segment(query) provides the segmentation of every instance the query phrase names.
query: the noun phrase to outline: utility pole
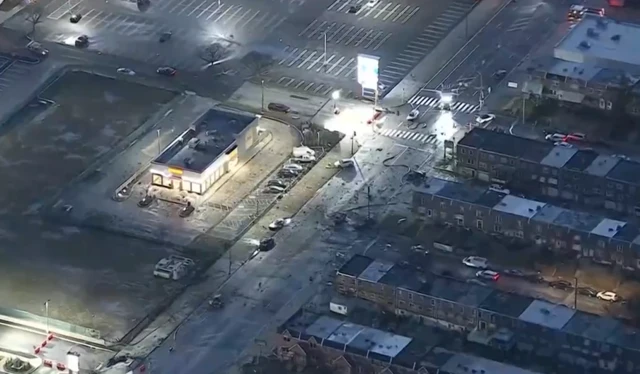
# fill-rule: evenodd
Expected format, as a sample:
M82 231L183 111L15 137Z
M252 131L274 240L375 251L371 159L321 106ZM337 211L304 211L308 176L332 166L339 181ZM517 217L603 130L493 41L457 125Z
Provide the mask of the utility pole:
M368 221L371 219L370 202L371 200L370 185L367 185L367 219Z
M45 309L46 334L49 334L50 330L49 327L49 307L50 299L49 299L44 303Z
M577 310L578 290L578 278L576 277L574 277L574 309Z
M231 275L232 263L232 258L231 254L232 246L231 246L227 249L228 255L228 277L232 276Z
M325 73L326 73L327 67L327 34L325 31L324 36L324 60L323 64Z
M354 131L352 136L351 139L351 155L353 158L354 152L354 140L356 136L356 132Z
M160 138L161 130L159 129L157 129L157 143L158 153L158 157L161 153L161 149Z
M525 116L526 102L526 98L524 94L523 93L522 100L522 123L524 126L525 122Z
M265 109L265 105L264 88L264 80L261 80L261 109L264 114Z

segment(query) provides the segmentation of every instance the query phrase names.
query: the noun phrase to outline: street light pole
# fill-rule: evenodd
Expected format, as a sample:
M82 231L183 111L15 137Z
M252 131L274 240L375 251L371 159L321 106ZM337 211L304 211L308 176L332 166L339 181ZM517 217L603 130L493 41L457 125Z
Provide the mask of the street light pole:
M353 158L354 152L354 140L356 136L356 133L355 130L351 138L351 155Z
M263 113L265 110L265 106L264 89L264 80L261 80L261 109Z
M161 130L159 129L157 129L157 143L158 153L158 157L161 153L161 149L160 138Z
M45 316L46 328L46 332L48 335L50 331L49 326L49 304L50 300L49 299L44 303L45 309Z
M323 64L325 73L326 73L327 65L327 34L325 31L324 36L324 60Z

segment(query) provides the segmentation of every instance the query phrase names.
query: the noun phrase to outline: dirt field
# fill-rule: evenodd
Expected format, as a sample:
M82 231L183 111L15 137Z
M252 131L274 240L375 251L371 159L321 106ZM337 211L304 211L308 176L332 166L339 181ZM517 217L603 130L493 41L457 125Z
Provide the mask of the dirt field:
M4 307L11 307L44 316L43 302L50 299L49 317L101 331L103 337L113 340L118 339L162 302L182 288L180 283L155 279L152 274L155 262L175 250L99 231L88 231L44 221L36 214L23 214L35 211L39 204L60 190L97 158L129 135L164 104L174 97L173 93L82 73L72 73L63 77L41 95L55 104L28 107L2 127L0 141L0 171L5 178L0 188L0 274L0 298Z
M64 76L42 93L41 97L51 100L56 104L26 109L11 120L0 141L0 171L7 183L0 185L0 204L5 211L20 212L31 211L38 207L38 202L57 192L73 178L87 168L95 159L109 150L130 134L163 105L174 97L174 93L78 72L74 72Z

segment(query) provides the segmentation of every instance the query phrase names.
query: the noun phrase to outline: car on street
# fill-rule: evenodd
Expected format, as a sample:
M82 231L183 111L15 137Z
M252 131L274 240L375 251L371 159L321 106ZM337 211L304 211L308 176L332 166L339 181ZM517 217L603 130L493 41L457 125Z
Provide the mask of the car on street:
M348 13L353 14L357 13L361 8L361 6L359 5L353 5L349 7L348 12Z
M552 134L548 134L545 136L545 140L553 142L559 142L563 141L566 137L567 136L566 134L558 133L554 133Z
M118 73L127 75L132 76L134 76L136 73L132 70L128 68L118 68L117 71Z
M156 71L157 74L167 76L174 76L177 72L177 70L175 68L171 67L159 67Z
M285 191L285 189L281 187L273 186L268 186L262 190L263 193L272 194L277 194L284 193Z
M148 207L154 200L155 199L153 195L146 195L137 203L138 207L145 208L143 207Z
M293 158L289 161L296 163L312 163L316 161L316 157L312 155L302 155L304 156L296 157Z
M418 109L412 109L408 115L407 114L406 120L410 121L414 121L415 120L419 117L420 113Z
M567 142L563 141L559 142L554 143L554 146L557 146L565 148L571 148L575 147L571 144Z
M82 18L82 15L80 14L72 14L69 19L71 23L75 24L79 22Z
M44 57L48 56L49 52L48 50L43 47L40 43L33 41L32 41L27 45L27 49L32 53L38 56Z
M549 287L561 290L569 290L573 289L573 286L571 282L564 280L554 280L556 281L551 281L548 283Z
M267 104L267 109L271 111L277 112L288 113L291 111L290 107L284 104L278 103L272 103L274 102Z
M264 252L265 252L269 251L275 247L275 239L272 237L268 237L260 240L258 248L259 251Z
M483 124L488 123L494 120L496 116L492 114L483 114L481 115L476 117L475 122L478 124Z
M506 188L501 185L497 184L492 184L489 186L489 190L492 191L504 194L510 194L510 190Z
M281 169L278 173L278 177L285 178L293 178L297 177L300 173L299 171L288 169Z
M577 22L581 20L587 14L592 14L601 17L605 17L605 12L604 8L595 7L591 7L583 5L576 5L571 6L567 15L567 20L570 22Z
M83 34L83 35L78 36L75 41L75 46L78 47L84 47L88 45L89 43L89 38L88 36Z
M564 141L582 141L586 140L586 134L582 133L570 133L565 137Z
M488 261L487 259L483 257L473 256L468 256L462 260L462 263L467 266L472 268L485 269L488 267Z
M513 277L517 277L521 278L525 276L525 274L523 271L516 269L506 269L502 272L506 275Z
M500 80L506 77L507 73L508 73L507 70L503 69L499 69L492 74L492 77L496 80Z
M189 202L187 202L185 206L181 209L180 210L179 215L181 218L185 218L191 215L195 210L195 209L191 203Z
M597 293L596 297L601 300L605 301L614 302L619 301L621 298L615 292L611 291L602 291L598 293Z
M269 230L273 231L277 231L290 224L292 220L291 218L280 218L275 220L268 226Z
M267 182L267 186L274 186L282 188L286 188L288 185L285 181L278 179L272 179Z
M579 287L577 290L577 292L581 295L591 297L597 297L598 292L596 289L589 287Z
M170 40L172 36L172 32L164 32L160 35L159 42L162 43L166 42Z
M489 280L496 281L500 278L500 274L494 271L488 270L481 270L476 273L476 277L479 278Z
M292 170L300 172L304 169L301 165L293 163L288 163L290 164L286 164L281 168L284 170Z

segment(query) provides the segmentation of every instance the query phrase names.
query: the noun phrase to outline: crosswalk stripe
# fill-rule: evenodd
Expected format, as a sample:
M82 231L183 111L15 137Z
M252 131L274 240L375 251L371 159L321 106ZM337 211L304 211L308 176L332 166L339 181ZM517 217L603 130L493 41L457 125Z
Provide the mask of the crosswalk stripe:
M409 139L411 140L415 140L419 137L420 137L421 134L417 133L416 133Z

